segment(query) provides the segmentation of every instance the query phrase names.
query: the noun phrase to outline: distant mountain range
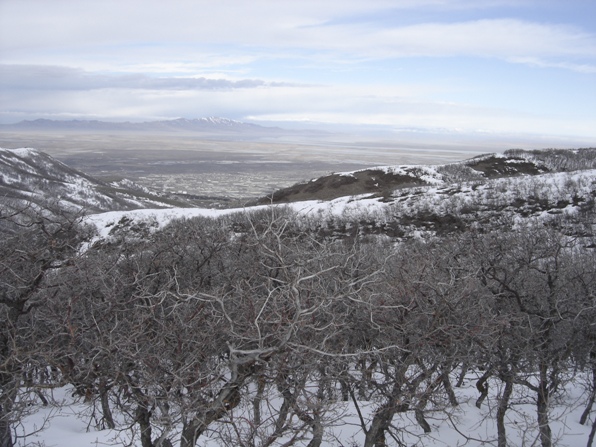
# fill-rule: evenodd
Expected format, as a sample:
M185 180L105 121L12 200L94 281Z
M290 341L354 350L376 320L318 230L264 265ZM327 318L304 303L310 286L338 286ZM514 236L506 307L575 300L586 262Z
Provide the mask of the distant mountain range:
M266 127L255 124L242 122L220 117L207 117L194 119L181 118L170 120L153 121L136 123L130 122L110 122L94 120L51 120L47 119L27 120L12 124L0 125L0 130L12 130L16 131L23 130L49 131L53 130L70 131L110 131L133 132L168 132L237 133L276 134L286 132L278 127Z

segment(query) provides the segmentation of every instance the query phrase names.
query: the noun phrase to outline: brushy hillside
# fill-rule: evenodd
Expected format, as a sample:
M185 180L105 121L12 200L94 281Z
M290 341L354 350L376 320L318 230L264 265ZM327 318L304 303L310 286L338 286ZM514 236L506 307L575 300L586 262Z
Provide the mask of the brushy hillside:
M372 236L382 236L397 242L415 238L425 238L469 231L486 232L503 226L514 227L527 222L540 222L544 225L567 226L569 232L585 236L593 235L594 229L590 226L596 199L596 150L585 149L574 151L513 151L504 155L491 154L458 163L439 166L412 166L386 167L328 176L275 193L274 197L280 197L290 191L293 198L302 197L300 201L281 203L276 206L288 206L299 213L299 223L305 232L316 234L324 238L348 238ZM130 234L130 228L158 228L181 213L141 211L137 213L118 213L91 218L103 229L108 225L111 234ZM218 216L235 211L197 210L197 214ZM363 186L371 192L343 195L348 191L360 191Z
M311 210L317 216L307 221L312 230L337 237L351 236L382 235L399 240L411 238L429 237L467 231L487 231L505 225L510 226L521 225L525 222L541 222L545 225L555 222L560 226L567 222L579 234L593 234L589 224L595 210L596 190L596 169L561 173L554 173L531 176L501 178L452 184L399 189L381 198L367 195L332 200L325 204L317 203L309 206L299 203L291 204L296 209ZM582 221L587 225L580 228Z
M434 166L404 166L371 168L347 173L336 173L279 190L270 196L259 199L258 204L277 203L287 203L312 199L321 200L329 200L344 196L366 194L389 195L397 189L403 189L421 185L435 185L439 184L447 186L455 182L483 180L497 178L536 175L551 172L566 172L596 168L596 148L573 150L539 150L533 151L509 150L502 154L487 154L457 163Z
M586 238L595 234L592 223L596 209L596 170L590 170L458 182L448 185L442 184L397 189L386 195L368 194L343 197L327 201L311 200L271 206L291 209L296 212L296 223L303 232L316 235L320 238L349 239L380 236L394 242L416 239L426 239L471 231L486 232L501 228L513 228L533 223L567 228L567 233ZM92 215L86 220L97 227L100 233L97 240L140 236L163 227L173 220L197 216L218 217L243 211L239 209L217 210L190 209L186 210L143 210ZM270 206L262 205L246 209L261 212Z

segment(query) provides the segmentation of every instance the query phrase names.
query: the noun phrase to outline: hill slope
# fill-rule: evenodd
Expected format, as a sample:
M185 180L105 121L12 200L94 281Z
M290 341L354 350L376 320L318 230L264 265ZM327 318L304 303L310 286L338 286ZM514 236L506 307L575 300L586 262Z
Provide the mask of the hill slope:
M19 207L25 202L41 205L51 202L57 203L62 209L87 213L144 208L159 208L176 206L183 207L188 205L180 201L175 201L155 194L130 182L124 182L108 184L71 168L48 155L30 148L12 149L0 149L0 195L3 199L3 203Z
M336 173L276 191L272 196L261 198L257 203L261 204L272 203L286 203L312 199L329 200L349 195L372 194L379 196L389 196L394 190L426 185L448 185L455 182L468 181L479 181L507 177L532 176L552 172L567 172L575 170L596 168L596 148L573 150L548 150L534 151L510 150L502 154L487 154L457 163L435 166L400 166L371 168L347 173Z
M567 233L585 238L587 246L591 244L589 240L596 232L594 215L596 211L596 168L571 170L570 166L581 167L579 163L555 157L559 168L542 152L524 154L528 160L506 156L489 155L451 165L433 167L417 166L387 167L329 176L300 185L292 199L304 198L290 202L274 201L273 205L293 209L303 232L313 234L320 238L342 239L377 235L400 241L415 238L426 238L470 231L487 232L532 222L566 228ZM267 200L262 200L262 204L255 208L219 210L194 209L182 210L141 210L130 212L117 212L91 216L88 221L98 227L101 236L130 234L132 228L160 228L172 220L205 216L215 218L237 212L259 211L268 207ZM588 152L569 153L569 157L576 159L578 154L585 158L582 166L591 166L596 156L592 150L593 159L587 157ZM330 198L333 194L345 193L347 188L352 188L356 194ZM368 188L368 192L358 194L361 187ZM559 172L552 172L558 169L569 169Z

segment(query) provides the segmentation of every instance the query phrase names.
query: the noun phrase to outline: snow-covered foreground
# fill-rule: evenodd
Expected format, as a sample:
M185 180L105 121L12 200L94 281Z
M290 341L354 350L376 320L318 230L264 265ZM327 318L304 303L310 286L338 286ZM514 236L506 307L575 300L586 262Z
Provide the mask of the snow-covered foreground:
M390 445L427 446L497 446L497 430L495 422L497 400L501 391L497 380L490 383L490 394L479 409L474 405L478 395L475 385L478 374L469 373L462 387L455 389L459 405L455 408L439 402L440 410L424 412L432 431L426 435L415 420L414 412L398 413L393 422L397 439L387 439ZM131 445L131 433L125 424L115 430L97 429L96 422L100 414L99 408L83 403L80 398L73 398L68 388L62 388L51 393L51 405L40 409L26 418L18 429L20 437L16 445L41 445L47 447L70 447L124 445L141 446L138 435ZM585 408L588 396L581 377L576 377L573 382L568 383L564 391L553 398L550 413L553 445L561 447L574 447L587 445L592 422L589 418L585 426L579 423L580 417ZM506 415L507 438L510 446L540 446L536 419L535 397L518 385ZM364 434L360 426L358 412L353 402L331 402L326 417L330 423L325 432L323 446L349 447L363 445ZM217 447L234 445L234 419L239 420L251 410L252 402L248 399L222 421L213 425L208 433L199 439L198 445L204 447ZM375 402L358 402L359 409L364 419L368 421L376 407ZM281 403L274 400L263 407L274 408ZM293 445L306 446L310 439L306 438ZM281 439L276 445L284 445ZM263 408L264 415L268 409Z

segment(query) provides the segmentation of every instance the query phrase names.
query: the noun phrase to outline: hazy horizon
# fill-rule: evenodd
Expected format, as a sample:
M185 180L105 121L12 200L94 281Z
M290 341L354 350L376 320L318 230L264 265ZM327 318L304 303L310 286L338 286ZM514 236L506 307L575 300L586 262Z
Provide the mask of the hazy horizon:
M293 128L376 127L384 131L416 131L501 138L596 141L596 35L596 3L584 0L557 1L551 0L341 0L302 0L209 2L205 0L175 0L168 2L129 0L54 0L0 0L0 124L40 118L118 121L139 121L216 116L247 122Z
M409 160L414 151L435 152L438 160L445 161L444 153L460 154L465 158L467 153L477 154L491 152L500 152L515 148L530 150L554 148L561 149L571 149L596 146L596 138L580 137L569 135L541 135L525 133L469 132L447 129L399 128L383 125L353 125L318 123L314 122L240 121L240 123L257 124L249 133L244 130L227 131L224 126L200 130L182 127L168 128L161 126L151 127L155 123L161 124L178 118L157 121L135 120L90 120L82 119L50 120L40 127L35 127L35 119L17 121L17 125L27 122L32 125L21 128L5 124L0 126L0 143L13 147L39 144L37 149L54 151L61 144L76 146L81 138L100 140L104 137L123 135L138 136L142 142L147 135L157 135L164 146L170 137L174 146L177 138L188 138L198 141L257 141L263 143L295 144L303 147L310 146L343 148L348 151L360 148L365 151L374 153L381 148L395 152L396 157L407 152ZM98 122L103 125L116 124L113 129L92 128L93 123ZM145 124L143 128L117 128L122 124ZM78 128L75 124L89 122L91 126ZM429 155L421 154L420 158L426 160ZM190 120L200 120L201 118L184 118ZM66 142L67 134L72 141ZM44 142L52 142L46 147ZM110 141L109 147L115 142Z

